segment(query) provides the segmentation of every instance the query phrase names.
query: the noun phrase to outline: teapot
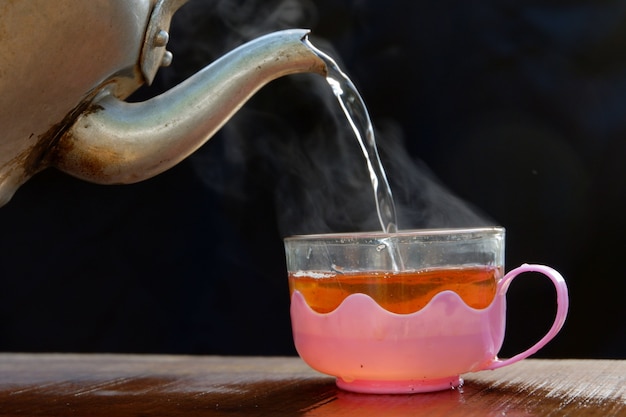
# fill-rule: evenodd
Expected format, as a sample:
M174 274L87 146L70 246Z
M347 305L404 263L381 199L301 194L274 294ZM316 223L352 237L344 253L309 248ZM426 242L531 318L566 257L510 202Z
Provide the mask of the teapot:
M279 31L248 42L228 53L178 85L160 95L143 102L131 103L124 100L144 84L150 85L160 67L169 65L173 56L166 48L169 38L168 32L172 16L188 0L0 0L0 165L0 206L6 204L25 181L48 166L82 179L101 184L127 184L147 179L170 168L194 152L228 121L255 92L274 79L294 73L310 72L327 75L326 63L306 42L308 31L301 29Z

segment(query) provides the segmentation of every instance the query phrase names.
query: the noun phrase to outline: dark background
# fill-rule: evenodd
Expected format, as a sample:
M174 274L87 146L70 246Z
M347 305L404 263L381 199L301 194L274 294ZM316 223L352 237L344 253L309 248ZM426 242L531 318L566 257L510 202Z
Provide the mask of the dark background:
M236 46L258 35L294 26L313 29L312 42L335 57L362 92L377 130L379 147L400 211L401 228L498 224L507 228L507 269L525 262L549 264L563 273L570 287L571 313L560 335L536 356L626 358L625 278L623 274L625 193L626 115L626 3L589 1L436 1L430 2L319 0L226 1L191 0L174 17L169 48L175 53L172 67L161 70L154 86L140 90L132 99L140 101L171 87ZM280 79L263 89L216 136L191 157L164 174L136 185L104 186L85 183L51 169L43 172L22 187L8 205L0 209L0 351L149 352L208 354L295 354L291 340L282 237L294 233L376 229L373 201L362 159L321 76L299 75ZM503 357L527 347L547 330L554 312L553 290L545 279L531 275L514 283L509 291L509 319Z

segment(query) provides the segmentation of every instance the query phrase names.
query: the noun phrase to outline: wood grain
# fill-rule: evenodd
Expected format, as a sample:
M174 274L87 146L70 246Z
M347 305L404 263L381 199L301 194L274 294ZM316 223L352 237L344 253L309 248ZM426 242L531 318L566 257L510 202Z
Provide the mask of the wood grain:
M143 355L9 354L0 354L0 416L55 416L59 415L104 416L191 416L198 415L221 416L392 416L626 416L626 361L590 360L527 360L503 369L466 375L463 388L427 394L403 395L366 395L344 392L336 388L333 379L313 371L298 358L207 357Z

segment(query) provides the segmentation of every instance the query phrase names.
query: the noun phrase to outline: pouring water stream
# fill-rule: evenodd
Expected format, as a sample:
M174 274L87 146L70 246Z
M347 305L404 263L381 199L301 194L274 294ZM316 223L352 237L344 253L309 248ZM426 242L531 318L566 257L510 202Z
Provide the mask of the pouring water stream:
M396 211L391 189L378 153L373 126L364 102L358 91L348 76L343 72L332 58L312 45L306 37L303 42L317 54L327 65L328 71L326 79L338 101L353 131L366 160L368 170L374 193L378 217L383 233L398 233L398 228ZM400 255L392 241L383 241L384 245L388 248L394 272L401 270L404 264Z
M328 70L327 81L331 87L353 131L365 157L374 192L378 216L383 232L392 233L397 232L397 223L396 212L391 190L377 150L373 126L365 105L353 82L341 70L334 60L311 44L307 39L302 40L326 63Z

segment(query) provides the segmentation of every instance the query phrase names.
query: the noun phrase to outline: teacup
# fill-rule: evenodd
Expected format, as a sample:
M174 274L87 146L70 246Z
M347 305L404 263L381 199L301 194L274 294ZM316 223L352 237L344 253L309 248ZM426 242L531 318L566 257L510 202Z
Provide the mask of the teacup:
M461 374L510 365L535 353L556 335L564 324L568 308L568 290L563 277L549 266L524 264L504 275L504 229L497 227L484 228L416 230L393 233L360 233L295 236L284 239L291 296L291 319L295 346L302 359L314 369L336 377L337 385L344 390L366 393L407 393L436 391L462 385ZM504 340L506 316L506 293L512 280L527 271L539 272L549 278L556 288L557 313L551 328L545 336L530 348L508 359L499 359L497 355Z

